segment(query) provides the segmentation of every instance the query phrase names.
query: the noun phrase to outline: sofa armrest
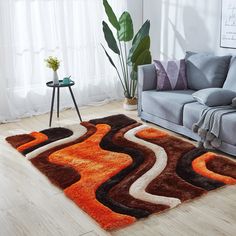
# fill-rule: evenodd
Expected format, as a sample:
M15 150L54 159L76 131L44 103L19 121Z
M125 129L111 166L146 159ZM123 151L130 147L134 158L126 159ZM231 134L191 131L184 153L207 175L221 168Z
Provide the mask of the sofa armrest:
M155 66L153 64L149 64L147 65L143 65L138 67L138 89L141 91L151 90L156 89L156 84L157 86L156 79L156 75Z
M138 106L138 115L141 115L142 107L141 108L142 100L142 92L144 91L156 89L157 83L157 81L155 67L153 64L149 64L147 65L143 65L138 67Z

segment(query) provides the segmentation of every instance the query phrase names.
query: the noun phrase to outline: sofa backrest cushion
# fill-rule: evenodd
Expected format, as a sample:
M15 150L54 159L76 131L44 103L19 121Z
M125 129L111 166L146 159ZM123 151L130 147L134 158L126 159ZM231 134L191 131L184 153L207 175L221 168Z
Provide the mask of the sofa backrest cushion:
M225 81L223 87L223 88L232 90L236 92L236 56L235 56L233 57L232 57L229 70Z
M203 53L199 53L187 52L185 57L186 63L186 71L188 86L188 88L195 90L198 90L206 88L217 87L222 87L226 78L227 75L230 62L231 56L216 56L211 54Z

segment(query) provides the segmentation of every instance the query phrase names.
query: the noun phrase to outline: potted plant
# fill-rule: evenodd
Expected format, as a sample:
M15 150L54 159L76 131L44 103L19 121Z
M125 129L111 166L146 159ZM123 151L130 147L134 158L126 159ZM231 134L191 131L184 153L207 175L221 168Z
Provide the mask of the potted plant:
M150 64L152 60L150 50L150 38L149 34L150 26L150 21L148 20L144 23L137 33L134 36L133 24L131 16L127 11L123 12L118 20L116 16L112 9L107 0L103 0L103 5L105 9L106 14L110 23L113 27L116 32L116 39L113 33L108 24L104 20L102 23L104 36L108 46L119 58L119 67L121 70L119 71L117 66L112 59L103 45L102 46L111 64L116 70L119 79L123 88L125 97L124 108L128 110L132 110L137 109L137 100L136 96L137 82L137 70L139 65ZM127 47L131 44L131 47Z
M45 58L46 66L49 68L53 70L53 83L55 84L59 84L59 82L57 70L58 70L60 65L60 61L56 58L58 57L54 57L50 56L46 59Z

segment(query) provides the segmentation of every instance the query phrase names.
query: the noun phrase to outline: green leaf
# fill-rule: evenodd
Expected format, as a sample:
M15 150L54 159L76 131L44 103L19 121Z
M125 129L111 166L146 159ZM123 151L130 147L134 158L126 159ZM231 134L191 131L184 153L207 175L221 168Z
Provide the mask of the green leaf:
M120 51L117 45L117 43L111 30L105 21L103 21L102 24L103 24L103 28L104 36L109 47L113 52L119 55L120 55Z
M103 0L103 6L104 4L105 11L110 22L117 31L121 30L120 29L120 25L115 14L112 9L107 0Z
M143 38L132 53L131 51L128 58L128 64L130 64L135 63L137 59L142 53L143 52L147 49L150 49L150 38L151 37L147 36Z
M133 27L133 23L130 14L128 12L124 12L121 16L119 20L120 28L120 29L117 34L118 36L119 41L122 41L126 42L131 41L134 35Z
M151 53L150 53L149 49L146 49L137 59L133 67L133 69L136 73L137 71L137 69L139 65L141 65L150 64L152 59L151 57Z
M132 45L134 45L138 42L139 43L145 36L149 35L150 26L150 22L148 19L142 26L135 36L132 42Z
M103 48L105 52L105 53L113 67L117 70L117 68L109 54L107 52L104 46L101 44L101 45Z
M130 60L129 59L129 64L131 64L131 59L132 56L136 50L140 43L143 39L144 38L149 35L150 25L150 21L147 20L142 26L135 36L132 42L132 46L129 52L129 56L128 57Z

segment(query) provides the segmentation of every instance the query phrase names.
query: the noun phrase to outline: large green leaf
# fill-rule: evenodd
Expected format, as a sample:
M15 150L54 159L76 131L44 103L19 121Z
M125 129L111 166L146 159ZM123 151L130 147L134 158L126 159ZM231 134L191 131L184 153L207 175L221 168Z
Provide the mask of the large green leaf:
M137 71L137 67L140 65L150 64L152 59L151 57L151 53L150 53L149 49L146 49L137 59L133 67L133 69L136 73Z
M138 42L139 43L145 36L149 35L150 26L150 22L148 19L142 26L135 36L132 42L132 45L134 45Z
M131 65L136 62L136 61L138 58L142 53L143 52L147 49L150 49L150 38L151 37L147 36L143 38L140 42L135 49L135 51L129 54L128 61L129 64Z
M110 22L117 31L120 30L120 25L115 14L112 9L107 0L103 0L103 4L105 9L105 11Z
M120 55L120 51L117 45L117 43L111 30L108 25L104 20L102 23L103 24L103 28L104 36L109 47L113 52L119 55Z
M105 53L108 58L108 59L114 68L117 70L117 68L109 54L107 52L104 46L101 44L101 45L103 48Z
M130 14L128 12L124 12L121 16L119 20L120 28L120 29L117 33L119 41L122 41L127 42L133 39L134 34L133 27L133 23Z
M149 35L150 26L150 22L148 19L142 26L135 36L132 42L132 46L129 52L129 58L131 59L132 56L136 50L140 43L143 39L144 38Z

